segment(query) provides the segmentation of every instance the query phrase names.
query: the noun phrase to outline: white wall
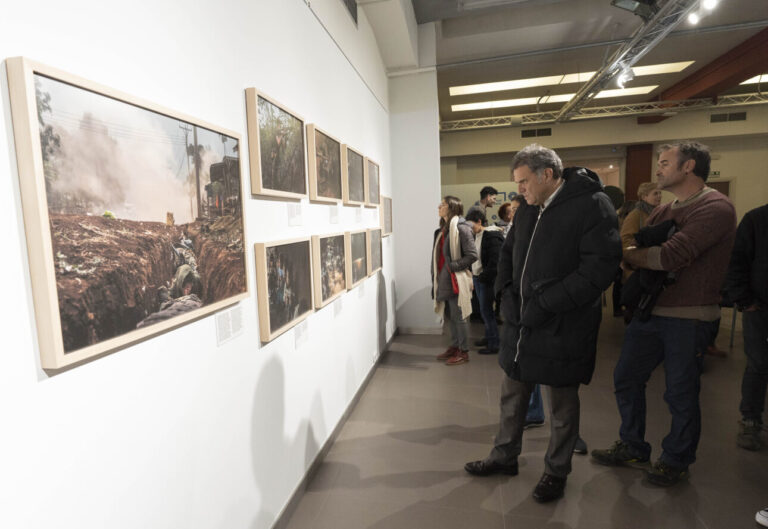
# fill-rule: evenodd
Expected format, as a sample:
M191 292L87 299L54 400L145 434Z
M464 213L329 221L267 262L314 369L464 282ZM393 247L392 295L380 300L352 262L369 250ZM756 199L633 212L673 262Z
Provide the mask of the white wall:
M440 202L440 165L439 152L437 88L436 71L431 71L390 78L390 96L392 148L392 177L394 194L397 198L393 202L393 217L397 239L395 269L397 280L397 326L404 332L440 332L431 297L430 258L434 232L438 224L437 208Z
M51 378L40 369L5 74L3 66L0 114L0 248L0 275L3 279L2 330L5 338L0 364L0 528L173 528L270 528L369 371L382 345L394 333L393 280L395 235L384 240L384 271L307 320L305 340L292 330L264 347L259 341L252 243L377 225L377 211L342 208L339 224L331 224L328 207L302 202L303 224L289 228L286 203L245 196L247 266L252 295L239 304L246 327L242 335L217 347L214 317L208 317ZM216 3L140 0L119 4L83 0L64 2L7 3L0 18L0 58L22 55L241 133L244 146L247 140L244 89L253 85L381 163L382 193L398 198L391 176L387 81L375 40L363 13L356 29L339 1L312 0L323 23L335 32L333 41L303 0L225 0Z

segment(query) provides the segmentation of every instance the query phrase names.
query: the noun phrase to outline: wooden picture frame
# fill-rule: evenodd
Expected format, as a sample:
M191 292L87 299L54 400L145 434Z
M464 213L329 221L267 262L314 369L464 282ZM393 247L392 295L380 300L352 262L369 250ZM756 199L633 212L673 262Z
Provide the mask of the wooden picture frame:
M346 241L344 232L325 235L318 235L312 236L314 295L315 308L319 309L333 301L347 290Z
M312 251L310 237L262 243L256 243L254 247L256 261L258 307L261 341L265 343L271 341L303 320L314 310L312 281Z
M254 88L246 88L246 104L251 187L252 194L300 200L307 197L307 179L304 119L280 103Z
M358 230L345 233L346 272L347 285L347 289L350 290L360 284L364 279L368 277L368 267L367 230Z
M392 234L393 228L393 221L392 198L383 195L381 196L380 217L380 225L382 229L382 236L386 237Z
M308 124L306 128L307 146L307 158L309 189L309 199L312 201L338 204L342 202L342 145L340 141L313 124Z
M367 264L368 276L372 275L377 271L381 269L383 264L382 239L382 231L379 227L375 229L368 229L366 236L366 246Z
M365 207L375 207L379 206L381 202L380 187L380 167L381 166L366 156L364 169L365 203Z
M357 151L344 144L342 147L342 188L343 204L350 206L360 206L365 204L365 157Z
M53 370L73 366L117 350L202 317L248 296L243 207L239 134L22 57L14 57L6 61L17 160L41 366ZM169 171L172 159L179 171ZM192 161L187 153L198 152ZM215 148L202 147L215 142Z

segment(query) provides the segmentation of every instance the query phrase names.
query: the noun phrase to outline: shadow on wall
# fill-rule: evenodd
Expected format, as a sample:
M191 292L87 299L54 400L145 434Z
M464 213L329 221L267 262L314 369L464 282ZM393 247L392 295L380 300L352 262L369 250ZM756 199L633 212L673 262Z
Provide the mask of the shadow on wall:
M273 527L277 518L287 501L301 496L300 492L293 496L293 486L284 482L295 472L302 477L311 466L319 452L321 444L316 435L316 430L323 436L326 432L322 402L318 394L314 395L309 412L309 419L303 422L301 429L306 428L304 440L301 431L292 439L285 436L285 408L284 395L285 387L283 366L276 358L269 358L261 373L254 396L251 432L252 462L255 485L260 497L258 511L249 529L268 529ZM302 464L301 468L296 468L296 464ZM302 451L304 455L303 461L301 457Z
M442 334L442 326L439 322L438 316L434 311L433 301L431 295L431 286L426 286L413 294L405 300L402 305L397 308L396 317L396 325L400 332L406 334Z

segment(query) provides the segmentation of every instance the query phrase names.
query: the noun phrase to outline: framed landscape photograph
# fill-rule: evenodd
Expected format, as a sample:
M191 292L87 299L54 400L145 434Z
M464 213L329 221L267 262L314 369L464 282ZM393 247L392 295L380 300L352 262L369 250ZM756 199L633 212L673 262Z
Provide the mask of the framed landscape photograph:
M333 235L312 236L313 264L314 292L315 308L320 308L328 304L346 291L346 249L344 233L331 234Z
M248 128L251 189L253 194L298 199L307 197L304 133L304 120L298 115L254 88L246 88L247 130Z
M345 145L342 145L342 189L343 203L346 205L357 206L365 204L365 159L361 154Z
M313 311L312 290L312 263L310 238L255 244L258 306L261 342L268 342L285 332L307 317Z
M382 236L384 237L389 236L392 232L393 228L392 199L383 195L381 196L380 219L380 224L382 228Z
M377 207L380 203L380 169L378 164L366 157L365 160L365 187L366 207Z
M369 229L367 232L367 251L368 271L368 275L371 275L382 268L382 229Z
M368 274L367 241L367 230L358 230L360 231L346 232L345 236L346 256L346 266L347 288L351 289L356 286L366 278Z
M239 135L78 77L19 57L6 60L24 221L42 368L57 370L103 355L210 313L248 296L245 252Z
M341 143L311 123L306 126L307 132L307 140L309 187L309 196L310 200L323 202L338 203L342 201L342 184Z

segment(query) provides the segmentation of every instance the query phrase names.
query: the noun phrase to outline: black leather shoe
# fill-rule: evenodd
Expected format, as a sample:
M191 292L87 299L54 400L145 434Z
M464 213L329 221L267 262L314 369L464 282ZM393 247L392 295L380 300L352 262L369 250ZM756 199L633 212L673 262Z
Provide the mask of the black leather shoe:
M505 474L514 476L518 474L518 463L516 459L512 464L504 464L487 460L478 460L466 464L464 468L470 474L477 476L486 476L494 474Z
M483 355L491 355L498 354L499 349L497 348L491 348L485 347L487 348L482 348L478 350L478 354Z
M483 347L487 345L487 339L485 338L481 338L483 339L476 340L474 343L475 346L479 347Z
M545 472L533 492L533 498L540 503L544 503L558 499L563 496L566 482L566 478L557 477L546 473Z

